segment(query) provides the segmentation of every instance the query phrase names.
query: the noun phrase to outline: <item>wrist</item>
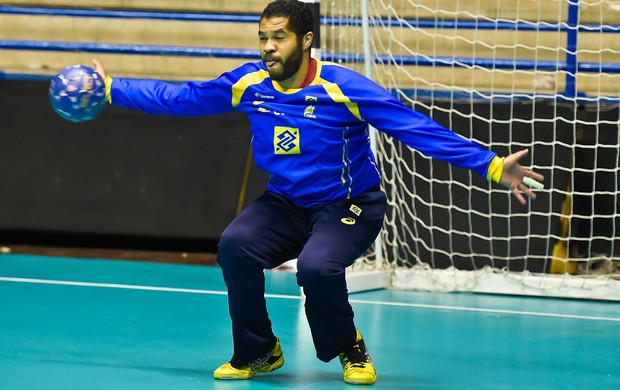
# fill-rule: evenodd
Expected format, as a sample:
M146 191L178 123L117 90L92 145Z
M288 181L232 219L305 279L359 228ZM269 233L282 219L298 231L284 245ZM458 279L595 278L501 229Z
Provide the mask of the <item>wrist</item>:
M487 178L489 181L493 181L497 183L500 183L503 171L504 165L504 157L495 156L490 163L487 172Z
M107 75L104 81L105 85L105 98L106 102L111 103L112 103L111 94L111 88L113 80L112 77L108 76Z

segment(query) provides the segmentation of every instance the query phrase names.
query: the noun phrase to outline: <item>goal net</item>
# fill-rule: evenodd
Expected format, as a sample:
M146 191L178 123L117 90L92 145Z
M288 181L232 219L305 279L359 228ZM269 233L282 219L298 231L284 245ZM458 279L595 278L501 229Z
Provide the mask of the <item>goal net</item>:
M507 190L468 171L430 159L379 132L375 141L389 203L384 228L375 248L353 267L357 270L389 270L392 287L438 291L464 291L620 300L619 128L620 64L620 8L616 1L576 0L488 0L336 0L321 3L325 23L322 49L325 57L365 73L413 108L425 113L458 133L503 156L527 148L530 154L522 163L545 175L545 188L537 192L537 199L523 206Z

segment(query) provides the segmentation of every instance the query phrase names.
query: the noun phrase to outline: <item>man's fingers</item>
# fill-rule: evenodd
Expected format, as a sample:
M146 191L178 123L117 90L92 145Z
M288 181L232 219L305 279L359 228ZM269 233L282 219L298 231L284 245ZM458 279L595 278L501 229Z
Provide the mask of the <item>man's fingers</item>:
M522 180L522 183L527 187L533 188L538 190L542 190L544 188L544 184L532 178L533 177L524 176Z
M107 76L105 71L102 65L98 60L94 59L92 59L92 63L94 66L96 71L100 74L105 78Z
M526 204L526 200L523 196L519 188L513 188L512 191L513 195L517 198L520 203L524 205Z

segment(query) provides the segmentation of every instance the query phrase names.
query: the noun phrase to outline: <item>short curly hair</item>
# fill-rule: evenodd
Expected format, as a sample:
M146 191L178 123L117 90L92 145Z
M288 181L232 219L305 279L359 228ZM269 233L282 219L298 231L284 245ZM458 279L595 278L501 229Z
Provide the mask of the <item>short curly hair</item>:
M284 17L288 18L288 28L295 33L298 37L302 37L307 33L313 31L314 21L312 11L302 2L295 0L277 0L268 4L261 14L261 20L265 18L280 17Z

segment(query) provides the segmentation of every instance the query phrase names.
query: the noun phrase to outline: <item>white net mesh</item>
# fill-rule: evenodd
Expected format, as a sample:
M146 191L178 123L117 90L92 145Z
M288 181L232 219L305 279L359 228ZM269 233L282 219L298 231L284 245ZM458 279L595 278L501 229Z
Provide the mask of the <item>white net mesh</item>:
M383 169L384 185L390 204L382 237L382 254L393 272L392 283L395 287L437 290L457 290L613 299L620 299L619 275L620 261L619 228L620 151L618 146L620 79L620 7L616 1L520 0L505 1L429 0L369 0L370 48L373 57L372 78L408 104L464 136L503 155L527 148L530 152L525 164L545 175L545 189L537 192L539 198L523 207L504 189L472 173L427 158L385 135L379 136L377 153ZM363 73L364 42L360 19L365 2L358 0L323 1L322 10L328 21L323 51L334 60L343 62ZM357 266L365 268L380 267L371 255Z

